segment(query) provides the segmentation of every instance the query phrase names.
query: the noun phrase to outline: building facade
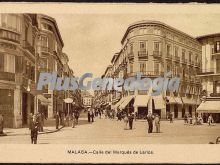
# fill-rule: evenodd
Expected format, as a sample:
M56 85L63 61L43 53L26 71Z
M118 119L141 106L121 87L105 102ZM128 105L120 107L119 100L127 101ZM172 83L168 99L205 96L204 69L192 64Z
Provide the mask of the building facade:
M196 111L199 113L203 113L207 115L211 113L213 116L215 122L220 122L220 34L211 34L209 35L201 36L197 38L198 40L202 45L202 69L201 73L198 74L198 77L201 78L203 91L202 92L203 97L203 101Z
M142 77L155 78L160 76L164 76L165 73L171 72L171 78L176 76L181 78L180 89L174 93L167 91L156 97L151 97L150 91L121 91L123 92L113 91L113 99L117 102L113 108L125 109L126 107L137 113L138 117L146 116L149 112L158 113L161 117L165 118L169 113L173 113L175 118L182 118L186 112L187 113L194 115L199 104L199 95L201 88L200 79L195 76L201 71L202 56L200 43L194 38L176 29L158 21L140 21L129 26L121 41L122 49L113 56L112 63L113 72L112 75L113 78L121 77L126 78L131 77L135 77L138 72L142 72Z
M93 106L94 97L87 91L83 91L82 94L82 102L83 106L85 109L89 108Z
M38 14L0 14L0 113L3 114L5 123L4 122L5 127L13 127L15 128L27 126L29 113L44 112L48 118L53 118L55 113L59 111L63 112L66 106L63 100L67 95L67 91L52 91L48 90L48 86L41 91L36 91L36 86L40 72L57 72L58 76L62 77L68 74L73 76L73 71L68 66L68 56L61 51L64 45L55 20L49 16ZM81 97L78 90L72 97ZM78 98L79 104L82 98Z

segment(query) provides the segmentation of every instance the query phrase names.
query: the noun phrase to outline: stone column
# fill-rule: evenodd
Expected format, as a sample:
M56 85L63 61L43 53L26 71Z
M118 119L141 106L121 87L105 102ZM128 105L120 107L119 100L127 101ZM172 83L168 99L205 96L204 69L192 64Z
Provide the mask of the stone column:
M16 89L14 91L14 122L13 126L14 128L18 128L22 127L22 92L20 88L20 86L16 86Z

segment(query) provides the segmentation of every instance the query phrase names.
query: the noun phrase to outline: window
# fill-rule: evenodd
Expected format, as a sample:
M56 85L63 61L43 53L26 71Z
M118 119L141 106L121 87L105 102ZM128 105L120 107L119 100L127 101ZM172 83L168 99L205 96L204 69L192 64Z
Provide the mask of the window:
M0 26L4 28L8 28L7 29L15 31L20 32L20 21L21 21L19 16L18 15L10 14L0 14Z
M192 57L192 52L189 52L189 60L191 63L192 59L191 61Z
M178 52L179 48L177 47L175 47L175 56L178 57Z
M159 63L158 62L154 62L154 72L155 74L159 74Z
M133 73L133 64L130 64L130 73Z
M140 72L145 73L146 71L146 64L145 63L141 63L140 66Z
M142 41L140 43L140 51L142 52L146 52L146 42Z
M130 53L133 53L133 44L131 42L130 47Z
M216 44L216 52L220 52L220 41L217 41Z
M48 38L45 36L41 36L41 46L44 47L48 48Z
M171 55L171 45L167 45L167 55Z
M220 59L216 59L216 68L217 66L216 71L218 73L220 73Z
M160 51L160 43L158 42L154 42L154 51Z
M0 71L3 72L4 70L4 54L0 54Z
M182 60L185 60L185 50L183 48L182 53Z
M15 73L15 56L14 55L10 55L8 54L4 56L4 71L6 72Z

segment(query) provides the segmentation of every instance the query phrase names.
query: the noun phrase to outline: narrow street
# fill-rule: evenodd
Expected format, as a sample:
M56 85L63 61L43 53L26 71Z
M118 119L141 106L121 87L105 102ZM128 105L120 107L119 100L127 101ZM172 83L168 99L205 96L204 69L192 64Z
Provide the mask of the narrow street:
M80 118L79 124L74 128L66 127L57 132L48 134L43 134L38 136L38 143L41 144L207 144L211 141L214 142L217 136L220 136L220 124L216 124L212 126L208 126L207 124L199 125L188 125L184 124L182 120L174 120L174 123L169 123L169 121L161 121L161 133L157 133L147 134L147 121L141 120L134 122L134 126L133 130L124 130L124 122L120 121L108 119L101 118L100 120L97 116L94 123L88 123L84 114L83 118ZM26 135L20 135L18 136L8 136L0 137L0 143L9 144L30 144L30 136Z

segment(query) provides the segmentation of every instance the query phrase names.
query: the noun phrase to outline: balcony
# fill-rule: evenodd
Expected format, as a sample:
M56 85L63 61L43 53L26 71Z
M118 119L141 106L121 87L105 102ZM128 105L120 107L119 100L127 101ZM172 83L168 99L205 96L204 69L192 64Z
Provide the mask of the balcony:
M134 59L134 53L132 52L131 51L128 55L129 60Z
M147 76L151 77L158 76L163 76L164 74L164 72L158 71L144 71L146 72L141 72L143 76Z
M0 80L9 81L13 81L14 83L15 79L15 74L14 73L4 72L0 72Z
M216 57L220 56L220 51L214 50L212 53L213 58L214 57Z
M23 42L23 48L28 50L31 54L35 55L35 49L30 43L25 40Z
M16 33L9 30L4 29L0 29L0 38L3 39L18 43L20 43L20 35Z
M168 53L166 55L166 59L168 60L172 60L172 54Z
M160 51L153 51L153 57L156 58L161 58L162 56L162 52Z
M201 72L198 73L198 75L203 75L210 74L214 74L216 69L217 68L210 68L206 69L202 69Z
M199 67L200 65L200 63L199 62L195 62L194 65L194 67Z
M181 63L186 64L187 62L187 60L185 59L181 59Z
M147 53L146 49L138 51L138 57L141 58L148 59L148 51Z
M40 51L46 52L50 52L50 48L49 47L41 46L40 47Z
M195 83L200 84L201 83L201 79L199 77L195 77Z
M180 57L176 56L174 56L173 59L174 61L179 62L180 61Z
M193 65L193 61L189 60L187 60L187 64L189 65Z

